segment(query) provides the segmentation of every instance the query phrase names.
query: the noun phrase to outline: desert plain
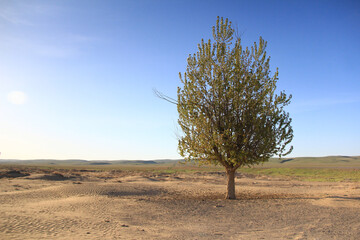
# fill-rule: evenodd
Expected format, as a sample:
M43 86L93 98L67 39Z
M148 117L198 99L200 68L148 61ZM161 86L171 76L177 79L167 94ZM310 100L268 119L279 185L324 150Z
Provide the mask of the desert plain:
M358 181L306 181L288 177L278 177L240 172L236 176L237 200L225 200L226 181L224 172L220 170L194 171L152 171L150 166L140 170L121 168L113 168L59 167L48 168L11 165L0 165L0 239L360 239L360 185Z

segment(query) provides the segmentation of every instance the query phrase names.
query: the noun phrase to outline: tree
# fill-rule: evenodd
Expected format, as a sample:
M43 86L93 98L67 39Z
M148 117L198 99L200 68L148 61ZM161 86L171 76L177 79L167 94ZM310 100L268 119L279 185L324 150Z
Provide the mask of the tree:
M178 88L176 103L179 115L178 122L184 134L179 139L179 152L188 161L194 161L201 164L220 164L225 167L227 178L227 199L235 199L235 172L240 167L253 165L265 162L274 155L284 156L292 152L292 145L287 151L286 146L290 143L293 137L293 132L289 115L283 108L290 103L291 95L287 96L284 91L276 93L276 85L278 78L278 68L271 77L270 60L265 51L267 43L260 36L259 43L255 43L250 49L242 47L240 37L235 37L235 31L228 19L218 18L216 24L213 28L213 42L209 40L198 45L198 52L188 57L186 71L182 76L180 72L180 79L183 86Z

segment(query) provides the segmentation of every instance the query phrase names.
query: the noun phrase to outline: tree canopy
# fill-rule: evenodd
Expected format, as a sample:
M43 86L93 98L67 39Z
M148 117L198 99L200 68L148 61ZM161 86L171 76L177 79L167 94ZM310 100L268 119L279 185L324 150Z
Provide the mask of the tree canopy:
M241 38L237 37L230 21L218 17L216 24L213 28L213 40L201 41L195 54L188 55L186 72L180 75L182 86L178 87L177 106L179 117L178 122L183 132L179 140L179 152L187 161L195 161L199 163L220 164L225 167L228 178L227 198L231 199L235 198L235 189L234 178L236 169L245 166L250 166L264 162L274 155L284 156L292 152L292 145L288 150L286 146L291 142L293 135L289 113L283 108L290 103L291 97L286 95L284 91L276 92L276 86L278 79L278 69L272 74L270 68L270 59L265 50L268 43L261 38L250 48L243 48L241 44Z

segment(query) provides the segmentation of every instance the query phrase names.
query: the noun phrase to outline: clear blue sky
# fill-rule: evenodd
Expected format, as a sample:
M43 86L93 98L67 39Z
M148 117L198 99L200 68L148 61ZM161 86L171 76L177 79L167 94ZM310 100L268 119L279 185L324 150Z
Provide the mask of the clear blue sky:
M153 87L175 98L177 87L180 83L177 73L185 71L187 54L196 52L198 42L211 37L211 27L215 24L217 16L227 17L236 25L243 38L243 44L249 46L261 36L267 41L272 68L278 67L280 75L278 87L293 95L293 101L288 109L293 119L294 136L292 156L360 155L360 59L360 1L169 1L165 0L141 1L132 0L126 1L20 1L0 0L0 146L1 158L33 159L38 158L66 159L71 158L94 159L145 159L180 158L177 152L177 107L155 97L152 91Z

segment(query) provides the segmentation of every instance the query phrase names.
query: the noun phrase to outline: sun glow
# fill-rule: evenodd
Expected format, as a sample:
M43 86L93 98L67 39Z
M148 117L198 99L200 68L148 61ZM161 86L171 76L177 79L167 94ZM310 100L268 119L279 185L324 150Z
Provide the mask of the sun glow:
M20 105L25 103L27 99L27 97L25 93L20 91L13 91L9 93L7 97L8 101L13 104Z

